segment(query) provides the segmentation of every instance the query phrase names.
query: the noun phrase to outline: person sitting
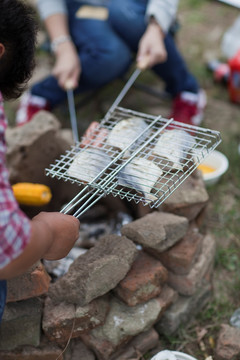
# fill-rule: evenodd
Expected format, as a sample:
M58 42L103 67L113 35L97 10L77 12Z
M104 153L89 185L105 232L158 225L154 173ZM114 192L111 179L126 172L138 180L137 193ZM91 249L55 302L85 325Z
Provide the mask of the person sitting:
M142 69L149 68L166 84L166 90L171 96L173 100L173 105L170 117L187 124L197 125L201 123L206 102L205 92L200 88L196 79L189 71L184 60L176 46L170 28L176 17L178 5L178 0L86 0L37 0L38 7L41 17L44 21L51 43L51 47L56 59L51 75L33 85L29 92L22 97L16 116L16 125L26 124L38 110L52 110L66 99L66 88L70 86L75 89L76 94L97 89L124 75L136 59L136 65Z

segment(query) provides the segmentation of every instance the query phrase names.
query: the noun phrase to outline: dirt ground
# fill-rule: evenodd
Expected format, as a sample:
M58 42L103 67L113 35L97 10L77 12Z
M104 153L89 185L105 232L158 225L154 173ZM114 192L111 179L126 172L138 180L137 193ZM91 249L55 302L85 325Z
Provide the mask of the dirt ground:
M206 64L209 60L216 59L226 60L221 51L221 43L223 34L240 14L240 10L213 0L181 0L178 18L180 27L176 37L177 43L190 69L197 78L201 86L206 91L208 99L203 125L205 127L220 131L222 140L218 150L226 154L230 163L229 169L219 183L213 187L209 188L210 201L206 220L204 226L204 231L210 231L215 235L218 245L214 278L214 297L212 303L188 328L182 330L180 334L174 338L166 340L166 344L196 356L198 360L203 360L209 355L213 355L217 339L218 330L221 323L228 323L230 316L236 308L240 307L240 276L238 275L240 263L239 251L240 245L239 228L240 218L239 206L240 188L240 174L238 146L240 142L240 105L235 105L230 102L226 86L213 81L212 73L207 70ZM163 84L152 76L150 71L140 75L137 83L151 83L154 90L159 92L159 96L151 95L147 92L133 88L123 101L122 106L154 115L169 116L172 101L163 97ZM81 97L76 99L80 133L81 135L91 121L100 119L107 111L123 86L124 82L117 79L114 83L94 94L90 94L89 98ZM31 82L32 83L46 75L50 71L52 60L46 52L38 51L37 60L38 64ZM69 126L69 117L67 108L65 103L61 108L54 111L64 126ZM11 124L18 102L14 102L8 109L9 117ZM45 35L43 31L39 33L40 44L43 42ZM201 329L206 331L200 341L199 333Z

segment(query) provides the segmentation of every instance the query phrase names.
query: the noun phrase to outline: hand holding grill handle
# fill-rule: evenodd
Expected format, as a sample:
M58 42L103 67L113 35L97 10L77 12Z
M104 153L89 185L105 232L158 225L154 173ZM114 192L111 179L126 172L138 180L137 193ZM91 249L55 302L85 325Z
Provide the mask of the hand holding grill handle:
M149 66L150 56L148 55L143 56L145 57L141 57L137 58L137 65L136 63L137 68L141 70L142 71L146 70Z

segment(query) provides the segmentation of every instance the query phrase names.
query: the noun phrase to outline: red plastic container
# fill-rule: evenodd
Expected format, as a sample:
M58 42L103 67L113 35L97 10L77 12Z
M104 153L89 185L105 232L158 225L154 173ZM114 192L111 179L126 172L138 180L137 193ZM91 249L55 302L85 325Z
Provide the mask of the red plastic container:
M229 60L230 75L229 78L228 86L230 98L232 102L240 104L240 50L239 50L234 57Z

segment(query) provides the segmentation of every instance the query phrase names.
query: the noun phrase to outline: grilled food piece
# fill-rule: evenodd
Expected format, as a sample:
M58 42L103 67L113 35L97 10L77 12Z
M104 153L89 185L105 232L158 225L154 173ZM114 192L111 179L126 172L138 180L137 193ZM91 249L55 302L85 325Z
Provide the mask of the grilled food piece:
M108 166L111 161L111 157L106 154L105 152L98 148L87 148L82 150L76 155L67 172L69 176L76 178L84 182L90 182L97 177L100 172L106 167Z
M155 146L153 150L153 154L167 159L172 162L172 168L183 170L183 166L182 161L187 158L187 154L189 151L196 143L195 139L189 134L183 130L174 129L163 133L160 137Z
M108 130L104 128L101 128L99 123L95 121L90 124L90 125L87 129L82 138L82 140L80 144L81 149L82 148L89 145L89 146L96 147L101 147L103 146L108 134Z
M162 174L163 173L159 166L158 166L151 161L143 158L135 158L130 162L119 172L118 176L118 180L119 184L123 186L132 188L138 192L143 193L146 199L150 202L154 201L158 199L158 197L151 193L152 188Z
M128 146L147 128L147 124L143 119L135 117L125 119L118 122L113 128L109 134L107 140L107 145L118 148L121 150L123 150ZM123 157L128 157L133 150L138 146L141 141L146 138L148 131L147 131L138 139L137 139L135 143L124 153Z

